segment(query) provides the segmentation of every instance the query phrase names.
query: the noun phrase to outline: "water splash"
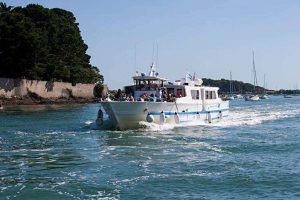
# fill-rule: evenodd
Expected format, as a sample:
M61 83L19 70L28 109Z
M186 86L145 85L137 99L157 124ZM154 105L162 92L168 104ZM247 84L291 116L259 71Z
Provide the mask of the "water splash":
M84 124L89 125L94 123L94 121L90 120L86 121L85 120Z
M163 125L151 123L144 122L140 122L141 130L146 131L162 131L174 129L176 127L199 126L208 126L225 127L234 126L255 125L260 124L267 121L276 120L286 118L294 117L300 114L300 109L294 108L289 108L289 109L284 106L278 107L267 105L268 106L246 107L237 107L232 110L229 114L229 116L219 120L215 120L211 123L204 121L194 121L186 122L178 124L163 124Z

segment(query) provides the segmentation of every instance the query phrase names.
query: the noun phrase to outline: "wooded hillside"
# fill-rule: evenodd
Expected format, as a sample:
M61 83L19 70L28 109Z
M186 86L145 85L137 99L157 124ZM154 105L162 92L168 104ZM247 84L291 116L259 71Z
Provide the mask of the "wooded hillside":
M243 93L241 94L252 92L258 93L262 93L264 90L264 88L259 86L254 88L254 85L240 81L233 80L232 83L233 89L233 93ZM203 85L208 86L212 86L219 87L220 89L220 93L229 93L230 91L230 80L220 79L222 80L215 80L211 79L203 78Z
M8 6L4 3L0 3L0 77L13 78L21 78L51 81L60 81L76 83L94 83L98 81L103 82L103 76L99 74L98 68L90 64L90 57L86 52L88 47L84 42L80 33L79 26L73 13L59 8L49 9L40 5L30 4L25 7L14 7Z

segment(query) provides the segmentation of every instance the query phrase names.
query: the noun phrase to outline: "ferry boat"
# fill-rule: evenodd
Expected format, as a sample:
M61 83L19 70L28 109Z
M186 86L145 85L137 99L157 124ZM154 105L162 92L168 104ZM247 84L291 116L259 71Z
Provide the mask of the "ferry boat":
M127 97L119 100L111 100L108 98L100 103L108 117L109 118L105 119L103 110L99 109L96 122L100 128L121 130L141 128L143 123L153 123L161 125L166 124L178 124L196 121L205 121L210 124L214 119L219 119L228 115L229 111L229 101L223 101L218 95L219 87L214 87L202 86L202 79L196 79L190 75L173 83L164 78L159 77L154 65L152 64L148 75L143 73L133 76L134 85L124 87Z

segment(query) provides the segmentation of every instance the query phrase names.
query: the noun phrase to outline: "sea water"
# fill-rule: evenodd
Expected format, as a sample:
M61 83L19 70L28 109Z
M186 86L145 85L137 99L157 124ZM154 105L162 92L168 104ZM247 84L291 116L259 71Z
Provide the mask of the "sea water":
M140 130L116 131L110 131L98 130L94 122L100 105L92 104L73 106L18 106L8 107L0 111L0 199L159 199L300 199L300 97L285 99L281 97L273 97L257 102L247 102L243 100L234 100L230 102L230 116L219 121L208 124L204 123L196 124L182 124L178 126L145 124Z

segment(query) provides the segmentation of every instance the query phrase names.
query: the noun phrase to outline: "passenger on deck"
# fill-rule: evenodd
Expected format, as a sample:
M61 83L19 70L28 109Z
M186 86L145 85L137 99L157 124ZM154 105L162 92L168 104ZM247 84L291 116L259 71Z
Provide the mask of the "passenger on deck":
M134 102L134 97L132 96L130 96L129 101Z

